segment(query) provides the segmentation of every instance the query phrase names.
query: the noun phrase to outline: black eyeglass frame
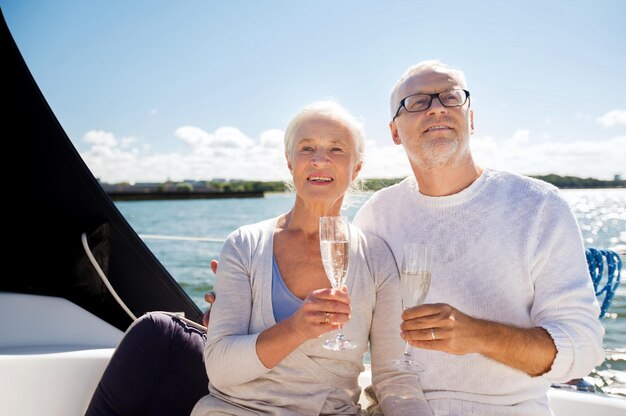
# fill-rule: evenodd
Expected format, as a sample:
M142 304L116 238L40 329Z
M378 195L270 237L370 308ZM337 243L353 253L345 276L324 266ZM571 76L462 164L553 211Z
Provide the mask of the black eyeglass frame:
M432 102L434 98L437 98L442 105L443 106L449 108L462 106L469 100L470 96L470 91L463 89L452 89L437 93L429 94L417 93L419 94L413 94L403 98L400 102L398 109L392 120L393 122L397 118L401 109L404 108L408 112L412 113L426 111L432 106ZM425 109L421 110L417 110L411 111L405 106L405 102L408 98L413 97L418 95L430 97L430 101L428 105ZM462 104L454 105L448 105L444 104L440 97L442 93L445 94L456 90L460 90L464 91L466 95L465 99Z

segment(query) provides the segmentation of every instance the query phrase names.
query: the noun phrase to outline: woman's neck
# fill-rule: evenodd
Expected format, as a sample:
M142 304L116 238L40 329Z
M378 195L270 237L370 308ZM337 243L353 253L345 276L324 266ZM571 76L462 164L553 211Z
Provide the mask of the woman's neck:
M323 216L336 216L340 215L341 200L332 205L306 202L296 196L296 200L293 208L285 217L282 227L285 231L299 231L308 235L318 235L319 231L319 218Z

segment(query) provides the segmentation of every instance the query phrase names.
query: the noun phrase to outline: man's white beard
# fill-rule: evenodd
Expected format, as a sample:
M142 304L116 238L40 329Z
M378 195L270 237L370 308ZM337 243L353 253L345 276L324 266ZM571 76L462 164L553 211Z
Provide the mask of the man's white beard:
M409 158L421 168L428 169L433 168L437 168L452 164L460 157L459 146L459 141L455 139L451 139L442 144L441 141L430 142L419 146L419 153L413 152L409 153Z

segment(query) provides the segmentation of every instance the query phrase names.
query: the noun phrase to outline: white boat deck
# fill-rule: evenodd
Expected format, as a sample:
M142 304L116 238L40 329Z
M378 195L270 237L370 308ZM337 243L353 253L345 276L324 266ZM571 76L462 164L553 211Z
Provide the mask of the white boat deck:
M0 292L0 415L37 415L62 416L83 415L101 376L123 334L121 331L65 299L51 297Z

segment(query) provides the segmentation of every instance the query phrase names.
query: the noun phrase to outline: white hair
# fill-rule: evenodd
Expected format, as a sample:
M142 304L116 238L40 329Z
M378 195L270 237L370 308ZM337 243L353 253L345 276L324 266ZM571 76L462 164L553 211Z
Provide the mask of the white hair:
M356 144L356 163L362 163L364 156L366 138L362 121L337 102L333 100L321 100L312 103L302 108L291 120L287 126L284 136L284 142L285 152L287 159L291 160L296 130L305 122L313 118L322 117L337 122L346 127L354 139ZM355 179L351 184L346 194L343 199L342 208L346 208L352 205L353 196L360 194L362 185L359 179ZM290 180L285 183L287 188L291 191L296 191L292 181Z
M400 101L403 97L398 96L401 87L408 79L422 72L445 72L449 74L459 83L462 88L467 88L467 86L464 73L460 70L452 67L438 60L427 60L418 63L410 67L395 84L390 93L390 103L391 117L395 116Z
M287 127L284 136L285 153L290 160L294 142L294 134L303 123L313 118L319 117L329 119L337 122L348 129L357 144L356 151L357 163L362 161L364 156L365 140L366 142L363 124L359 119L338 103L332 100L324 100L314 102L304 107L292 118Z

